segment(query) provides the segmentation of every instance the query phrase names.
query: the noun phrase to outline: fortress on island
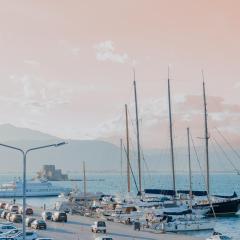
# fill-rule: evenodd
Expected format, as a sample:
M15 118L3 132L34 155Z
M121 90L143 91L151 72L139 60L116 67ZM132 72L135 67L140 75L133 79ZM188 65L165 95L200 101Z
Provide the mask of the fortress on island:
M42 169L38 172L37 173L36 179L46 179L50 181L69 181L68 176L67 174L63 174L61 169L56 169L55 165L43 165Z

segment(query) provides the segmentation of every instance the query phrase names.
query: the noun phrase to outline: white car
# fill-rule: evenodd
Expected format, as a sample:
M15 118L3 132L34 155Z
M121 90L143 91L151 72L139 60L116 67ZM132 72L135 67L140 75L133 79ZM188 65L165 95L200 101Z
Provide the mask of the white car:
M91 231L96 233L101 232L106 233L106 223L103 221L96 221L91 227Z
M212 236L206 239L207 240L231 240L232 238L222 234L218 232L214 232Z
M113 238L108 236L102 236L95 238L95 240L113 240Z
M0 224L0 233L4 233L14 229L18 229L13 225L11 224Z

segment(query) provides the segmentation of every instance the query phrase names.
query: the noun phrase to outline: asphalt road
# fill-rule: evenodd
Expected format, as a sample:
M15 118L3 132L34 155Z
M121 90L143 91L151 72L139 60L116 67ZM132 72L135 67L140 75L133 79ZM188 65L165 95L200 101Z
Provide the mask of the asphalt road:
M48 226L47 230L41 230L37 231L40 237L50 237L56 240L93 240L102 234L96 234L91 232L90 227L93 223L95 219L74 215L68 215L68 223L59 223L47 221L47 226ZM107 233L106 235L110 236L115 240L134 240L132 239L139 240L144 240L142 239L151 240L194 240L198 239L202 240L202 238L199 238L188 236L176 234L159 234L142 231L138 232L133 230L133 226L128 226L123 224L111 222L107 222Z

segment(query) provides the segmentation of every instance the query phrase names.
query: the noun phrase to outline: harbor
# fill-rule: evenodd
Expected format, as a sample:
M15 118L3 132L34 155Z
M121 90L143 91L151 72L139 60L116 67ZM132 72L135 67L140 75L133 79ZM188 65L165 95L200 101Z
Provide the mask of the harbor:
M78 230L81 225L81 229L84 229L84 234L92 240L100 234L92 234L90 230L90 226L95 221L95 217L85 217L78 214L68 214L69 222L65 223L56 223L49 221L47 221L48 230L38 231L39 236L45 236L55 234L59 235L64 234L64 236L70 236L77 239L77 233L81 234L82 230ZM215 231L223 232L235 238L232 239L238 239L240 219L237 214L236 216L222 217L218 217L217 219L211 218L207 218L207 221L215 223ZM109 195L112 193L116 193L116 188L121 188L118 183L121 182L125 185L127 183L122 181L120 175L104 175L106 182L91 182L87 183L87 188L89 192L103 191L109 189L105 193ZM166 236L170 239L182 239L183 236L187 236L190 239L205 239L211 235L212 231L202 231L175 233L167 233L163 234L159 232L157 233L149 232L149 230L145 228L146 232L144 236L148 236L152 239L160 239ZM28 206L32 206L35 211L34 215L41 219L41 213L43 210L45 205L47 209L54 211L55 203L60 200L58 197L38 198L30 198L27 199ZM219 190L218 185L219 179L222 179L222 190L226 195L231 192L234 187L232 183L236 181L236 176L228 174L215 174L213 180L213 189ZM121 232L129 230L129 234L137 235L141 236L143 233L143 228L140 233L133 230L135 225L127 225L123 223L107 221L105 216L104 218L108 227L110 226L110 231L114 231L116 234L114 239L119 236ZM153 178L148 180L147 184L155 185L160 180L166 189L168 185L167 180L172 177L163 173L160 179L157 174L153 174ZM187 178L187 174L183 174L177 177L178 185L179 188L184 188L184 183ZM60 225L67 229L69 228L77 230L70 230L64 233L64 231L57 231L57 229ZM72 186L70 182L60 182L61 186L68 188ZM22 204L21 198L16 198L16 203L20 205ZM1 199L0 201L9 201L13 202L13 199ZM79 189L83 189L83 184L83 182L79 183ZM103 177L103 175L94 175L97 178ZM194 185L200 180L195 178ZM12 179L11 174L5 180ZM71 220L76 223L72 225ZM231 225L231 230L229 229L228 225ZM76 222L80 222L79 227ZM93 176L91 173L90 175L91 179ZM114 226L114 230L112 230L112 226ZM124 235L123 238L116 238L119 239L124 239ZM79 239L81 239L80 234Z
M0 47L1 53L0 86L0 240L240 240L240 67L240 33L239 29L240 15L240 1L145 0L68 0L38 1L15 0L0 2Z

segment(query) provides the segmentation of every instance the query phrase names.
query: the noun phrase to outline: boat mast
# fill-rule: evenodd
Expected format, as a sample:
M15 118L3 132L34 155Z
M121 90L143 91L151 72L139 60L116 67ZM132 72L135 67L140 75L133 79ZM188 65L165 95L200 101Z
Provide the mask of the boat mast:
M85 167L85 161L83 161L83 176L84 180L83 178L84 182L84 198L86 202L86 180Z
M205 89L205 87L204 74L202 70L203 86L203 92L204 110L204 120L205 130L205 134L204 139L205 137L205 142L206 160L206 178L207 192L209 196L210 194L210 182L209 165L209 140L208 127L207 110L206 94Z
M190 208L192 211L192 200L193 196L192 191L192 176L191 161L191 156L190 141L190 130L191 129L187 128L187 132L188 146L188 155L189 171L189 190L190 204Z
M121 176L122 178L123 172L123 142L121 137L120 142L120 164Z
M172 119L172 114L171 103L171 99L170 84L169 71L169 67L168 70L168 97L169 113L169 121L170 137L170 145L171 157L172 169L172 173L173 189L176 197L176 188L175 173L175 169L174 154L173 137Z
M137 148L138 164L138 169L139 185L139 192L141 196L142 191L141 174L141 165L140 146L139 131L139 127L138 110L137 93L136 87L135 74L135 69L134 72L134 81L133 83L134 87L135 103L136 119L137 136Z
M126 155L127 153L127 178L128 192L132 191L131 190L130 181L130 157L129 142L129 136L128 121L128 109L127 104L125 104L125 108L126 122L126 136L127 150L126 148L127 152Z

